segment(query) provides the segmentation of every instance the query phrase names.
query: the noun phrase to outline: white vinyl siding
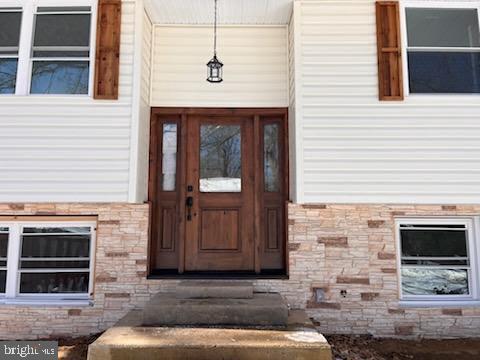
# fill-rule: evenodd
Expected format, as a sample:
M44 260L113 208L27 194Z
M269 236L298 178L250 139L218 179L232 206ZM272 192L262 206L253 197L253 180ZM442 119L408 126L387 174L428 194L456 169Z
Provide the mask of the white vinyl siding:
M0 202L128 202L129 183L130 131L133 110L132 93L135 14L135 2L131 0L123 0L122 5L119 94L119 101L100 101L84 96L80 98L69 96L0 96L0 180Z
M295 79L296 95L301 94L301 99L296 99L297 142L302 141L303 153L295 156L302 170L303 184L296 185L302 199L306 203L480 203L480 126L478 119L480 104L477 97L469 95L411 95L402 102L378 102L375 9L375 0L333 1L302 0L301 5L301 23L298 29L301 39L301 77Z
M219 26L218 31L218 58L225 64L223 71L224 82L216 85L206 82L207 72L206 64L213 55L213 31L211 26L154 26L154 44L151 106L206 107L288 107L287 26Z

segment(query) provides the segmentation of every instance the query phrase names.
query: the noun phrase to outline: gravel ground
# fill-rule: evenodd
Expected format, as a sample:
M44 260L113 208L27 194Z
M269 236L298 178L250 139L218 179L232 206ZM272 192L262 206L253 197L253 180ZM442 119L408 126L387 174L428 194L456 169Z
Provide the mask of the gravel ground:
M326 337L332 347L333 355L333 360L451 360L480 360L480 339L440 340L429 340L413 341L390 339L377 339L367 336L330 335ZM86 360L88 345L94 341L100 335L73 339L59 339L59 359L66 360Z

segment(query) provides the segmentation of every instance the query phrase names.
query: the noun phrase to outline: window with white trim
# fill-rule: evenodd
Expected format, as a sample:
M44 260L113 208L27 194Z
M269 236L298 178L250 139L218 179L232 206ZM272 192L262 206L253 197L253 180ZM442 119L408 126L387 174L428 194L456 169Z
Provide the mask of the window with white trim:
M88 299L91 293L92 281L91 275L93 267L92 258L95 236L95 222L87 222L57 223L49 222L35 223L31 222L13 222L9 223L0 223L0 295L7 299L53 299L57 300L68 299Z
M465 94L480 93L480 32L479 9L480 3L470 4L451 2L445 2L436 8L433 2L406 2L405 17L407 36L407 53L409 93L449 94Z
M0 8L0 94L14 94L16 87L20 33L22 14L22 8Z
M80 0L61 2L56 2L45 0L17 0L22 7L0 8L0 94L33 95L90 95L93 82L92 68L94 53L92 47L94 28L93 13L97 3L93 0Z
M473 300L477 298L477 275L475 269L474 223L472 219L400 219L396 221L399 250L400 280L401 300Z

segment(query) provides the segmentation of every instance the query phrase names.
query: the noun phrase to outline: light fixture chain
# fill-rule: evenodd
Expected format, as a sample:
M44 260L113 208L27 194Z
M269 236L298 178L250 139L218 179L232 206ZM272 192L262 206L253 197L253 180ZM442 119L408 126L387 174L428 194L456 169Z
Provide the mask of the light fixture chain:
M214 55L216 56L217 52L216 54L217 36L217 0L215 0L214 23Z

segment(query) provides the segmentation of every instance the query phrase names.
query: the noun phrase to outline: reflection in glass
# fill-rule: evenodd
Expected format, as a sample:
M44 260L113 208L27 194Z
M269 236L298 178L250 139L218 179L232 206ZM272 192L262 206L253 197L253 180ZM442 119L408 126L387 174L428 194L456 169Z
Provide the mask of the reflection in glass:
M22 273L20 277L20 294L30 293L88 293L89 273L87 272L63 272L61 273Z
M408 295L469 295L468 277L468 273L466 269L448 269L426 268L402 268L402 286L403 294Z
M0 259L5 258L7 257L8 245L8 237L9 237L8 233L4 233L0 232Z
M177 140L177 124L164 124L163 127L162 155L162 177L163 181L162 185L163 191L174 191L176 183Z
M280 188L279 169L280 160L279 159L279 143L278 124L270 124L264 126L264 173L265 191L270 192L278 192Z
M89 72L89 61L34 61L33 65L31 85L31 94L88 94Z
M241 127L237 125L202 125L200 133L200 192L241 192Z
M480 53L476 52L415 52L409 51L408 55L409 77L409 85L411 93L480 93Z
M8 241L8 228L0 228L0 293L5 293L6 283L6 270L7 263Z
M477 9L427 8L407 8L406 12L408 39L408 46L413 47L479 47L480 43L479 24L478 20Z
M17 67L18 60L14 58L0 58L0 94L15 94L16 81Z

